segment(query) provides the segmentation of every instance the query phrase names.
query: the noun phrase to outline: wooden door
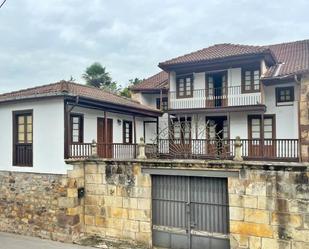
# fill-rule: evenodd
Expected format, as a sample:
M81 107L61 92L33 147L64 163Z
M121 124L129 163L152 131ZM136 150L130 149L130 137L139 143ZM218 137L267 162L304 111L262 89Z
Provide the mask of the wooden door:
M170 154L176 157L176 156L182 158L187 158L191 157L192 153L191 148L192 148L191 143L191 119L187 119L181 118L183 119L177 119L173 120L172 125L172 139L170 145Z
M267 158L271 158L275 156L276 152L275 137L275 127L274 123L275 121L274 116L268 116L270 115L264 117L264 122L263 124L261 116L249 116L249 120L248 124L249 128L249 157L257 158L261 158L263 157Z
M227 76L226 72L221 72L219 73L215 73L206 75L206 106L209 107L218 107L227 106L227 97L228 93L227 84Z
M227 117L223 116L224 117L208 117L206 118L207 126L207 140L206 151L206 155L213 156L221 156L228 155L229 151L228 134L228 126Z
M105 119L103 118L98 118L97 121L97 141L98 145L97 148L98 152L98 156L104 158L112 158L113 156L113 120L111 119L107 119L107 133L106 131L107 136L105 139Z

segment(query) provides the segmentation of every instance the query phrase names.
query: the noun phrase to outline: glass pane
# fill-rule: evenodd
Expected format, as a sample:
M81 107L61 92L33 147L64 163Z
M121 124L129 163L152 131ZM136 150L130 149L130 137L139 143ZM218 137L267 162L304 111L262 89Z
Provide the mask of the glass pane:
M32 124L32 116L30 115L26 117L27 121L27 124Z
M24 132L24 125L22 124L23 125L19 125L18 128L18 132Z
M191 83L191 79L192 78L188 77L186 79L187 84L190 84Z
M18 124L24 124L24 116L18 116Z
M251 77L251 71L245 71L245 75L246 77L249 76Z
M272 139L272 133L270 132L264 132L264 138L267 139Z
M29 124L27 126L27 132L32 132L32 126L33 125Z
M24 133L18 133L18 143L24 143Z
M260 139L260 132L252 132L252 138L255 139Z
M268 118L265 118L264 121L264 125L272 125L272 119Z
M260 81L256 82L255 83L254 88L255 90L259 90L260 87L259 82Z
M79 130L73 130L73 136L79 136Z
M254 119L256 118L252 119L251 123L253 124L251 125L260 125L260 119Z
M79 142L79 136L73 135L73 142Z
M264 129L265 132L272 132L272 126L265 126Z
M79 123L79 117L73 117L73 123Z
M74 122L73 126L73 130L74 129L78 130L79 128L79 124L75 124Z
M28 143L32 143L32 133L27 133L27 141Z

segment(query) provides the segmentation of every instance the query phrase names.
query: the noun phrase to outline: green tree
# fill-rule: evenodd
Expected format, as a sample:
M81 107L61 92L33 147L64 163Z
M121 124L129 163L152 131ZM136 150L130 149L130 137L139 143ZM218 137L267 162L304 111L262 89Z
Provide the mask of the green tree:
M120 93L120 95L126 97L130 98L131 97L131 93L129 88L138 84L142 82L144 80L137 78L133 79L130 79L127 87L123 88Z
M111 77L109 72L107 72L105 67L103 67L100 63L96 62L94 63L88 67L87 67L85 72L82 76L85 80L87 85L91 86L110 91L116 93L120 90L116 82L113 81Z

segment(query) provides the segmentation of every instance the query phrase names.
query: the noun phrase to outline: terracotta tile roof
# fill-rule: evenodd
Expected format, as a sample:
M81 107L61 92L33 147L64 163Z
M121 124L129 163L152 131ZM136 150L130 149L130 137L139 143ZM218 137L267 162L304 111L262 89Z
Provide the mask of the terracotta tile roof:
M266 47L258 46L254 46L235 44L226 43L222 44L217 44L197 51L181 56L159 63L159 67L164 67L164 66L180 64L185 63L191 63L195 62L208 61L216 59L220 59L230 57L236 56L247 55L262 54L270 51Z
M166 71L162 71L144 80L140 83L130 88L132 90L150 90L167 89L168 87L168 73L164 72Z
M269 78L282 77L300 73L307 72L309 71L309 40L304 40L302 41L298 41L273 45L265 46L265 48L269 48L273 53L277 59L278 64L269 68L269 69L264 76L264 78Z
M30 88L26 89L3 94L0 95L0 102L14 101L19 100L36 98L54 96L78 96L102 102L109 103L134 109L139 110L143 110L150 111L154 113L161 113L158 110L149 106L143 105L138 102L131 99L120 96L97 88L75 83L66 81L61 81L56 83Z

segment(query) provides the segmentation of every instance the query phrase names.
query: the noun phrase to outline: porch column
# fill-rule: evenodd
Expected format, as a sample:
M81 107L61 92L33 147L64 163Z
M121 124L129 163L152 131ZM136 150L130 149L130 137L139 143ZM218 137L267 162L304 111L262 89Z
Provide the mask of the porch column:
M108 112L104 111L104 144L105 142L104 149L104 154L106 158L107 156L107 113Z
M136 118L134 114L133 117L133 126L134 138L133 136L134 142L134 157L135 159L137 155L136 154Z
M156 120L156 127L157 141L157 147L159 144L159 117L157 117Z
M264 156L264 113L262 113L261 116L261 136L260 151L263 158Z
M70 155L69 154L70 150L69 147L71 143L71 137L69 133L70 129L70 113L68 109L68 105L66 101L65 100L64 107L64 158L67 159L68 159Z

